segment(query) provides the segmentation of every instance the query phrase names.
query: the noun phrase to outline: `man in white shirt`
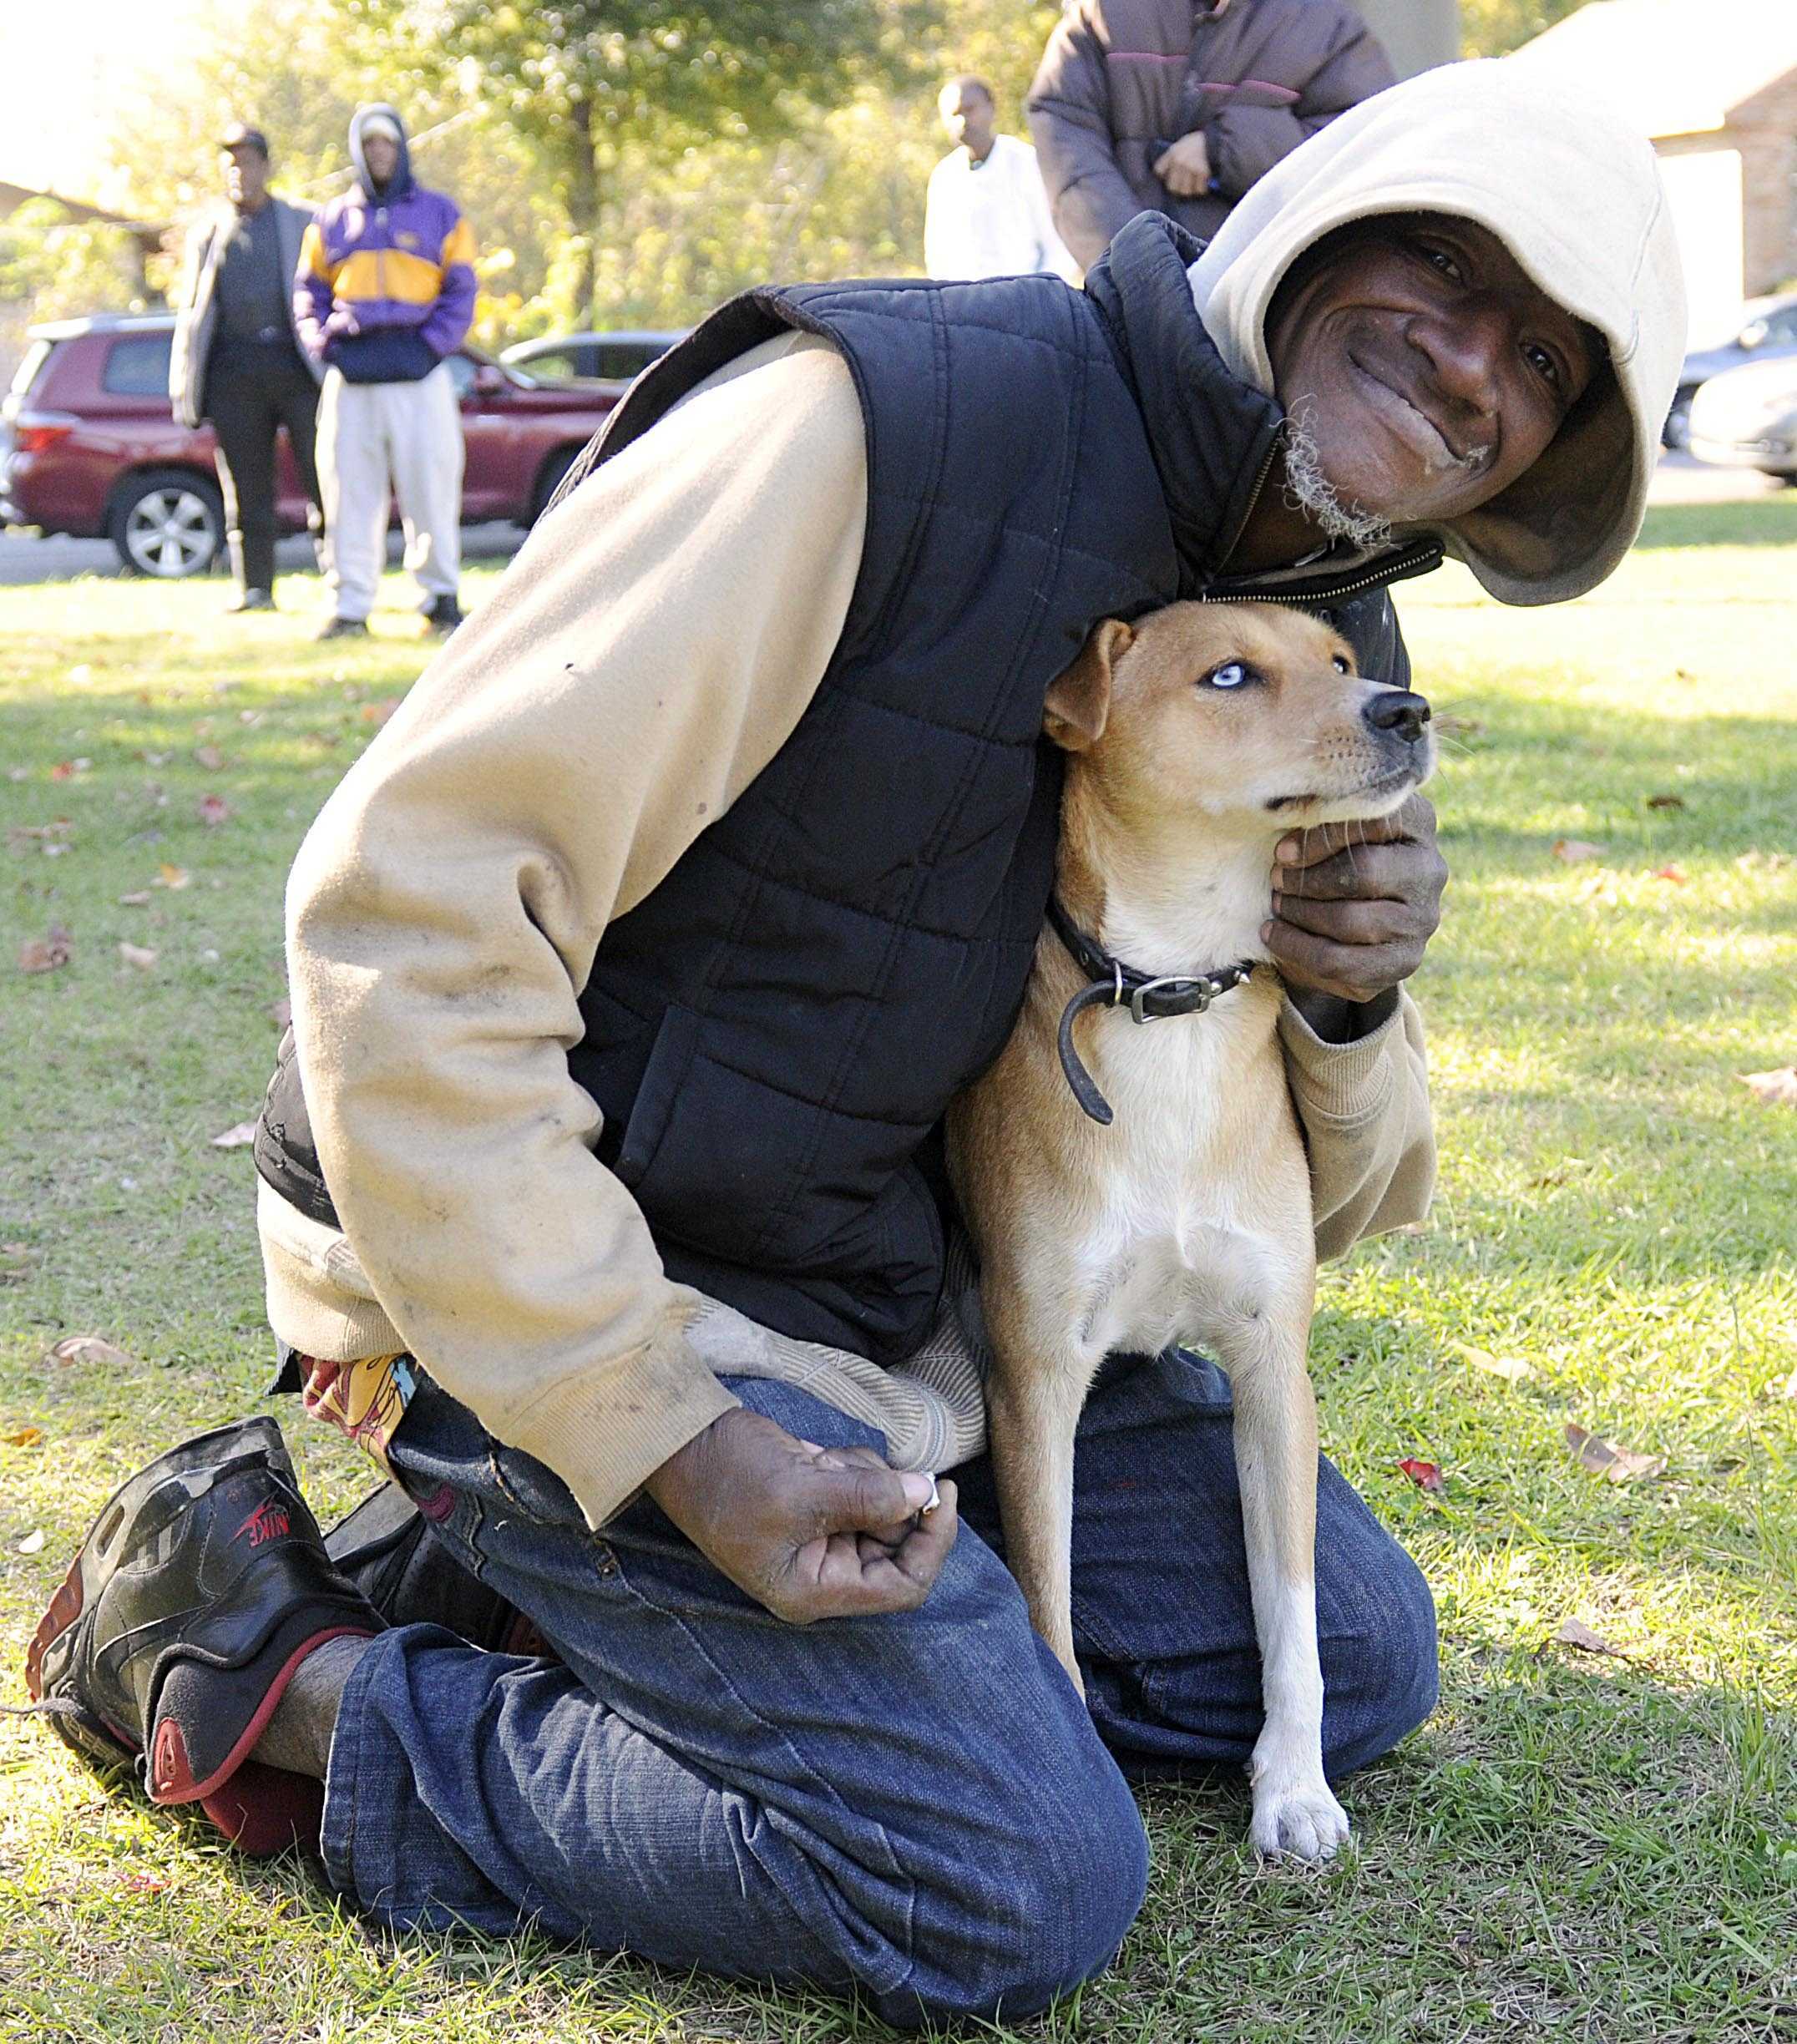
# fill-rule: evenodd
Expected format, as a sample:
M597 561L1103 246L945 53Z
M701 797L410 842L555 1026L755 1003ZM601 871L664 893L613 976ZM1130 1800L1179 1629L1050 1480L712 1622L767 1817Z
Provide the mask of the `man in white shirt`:
M932 278L957 280L1047 272L1077 284L1081 273L1054 228L1034 149L1020 139L997 133L995 98L990 85L975 75L951 78L938 98L942 124L958 146L936 165L929 179L925 218L925 269Z

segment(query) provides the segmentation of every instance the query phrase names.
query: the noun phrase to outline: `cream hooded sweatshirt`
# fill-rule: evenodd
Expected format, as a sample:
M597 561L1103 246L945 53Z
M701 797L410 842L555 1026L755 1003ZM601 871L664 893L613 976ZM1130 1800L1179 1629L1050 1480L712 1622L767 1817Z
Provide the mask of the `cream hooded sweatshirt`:
M1612 573L1637 534L1683 355L1687 327L1683 281L1673 226L1650 144L1600 104L1526 68L1500 60L1442 67L1390 89L1340 115L1254 185L1190 271L1197 308L1228 367L1265 394L1274 394L1264 326L1277 287L1296 259L1329 232L1375 215L1432 211L1467 219L1494 233L1546 295L1602 336L1609 357L1541 458L1496 500L1437 531L1450 553L1465 561L1491 594L1510 605L1548 604L1583 594Z
M858 569L867 503L863 420L848 367L827 342L795 335L769 342L714 377L539 522L491 600L457 633L331 798L299 853L288 890L288 950L296 1038L318 1151L344 1230L322 1229L262 1186L258 1209L271 1325L296 1349L337 1363L406 1349L501 1441L548 1464L598 1525L672 1452L735 1402L718 1375L771 1375L797 1383L883 1430L895 1467L947 1468L979 1449L984 1424L964 1260L952 1262L942 1318L924 1354L899 1371L776 1335L667 1280L640 1211L594 1154L600 1116L566 1064L583 1028L576 999L606 924L640 901L777 752L804 711L833 652ZM1337 1255L1361 1236L1421 1217L1432 1186L1433 1154L1419 1017L1407 998L1384 1027L1346 1046L1321 1042L1288 1004L1281 1025L1289 1077L1310 1151L1319 1251ZM1208 303L1232 335L1248 335L1253 267L1221 273ZM1465 110L1411 129L1411 177L1426 189L1441 134L1481 126ZM1516 221L1551 210L1511 176ZM1652 195L1653 168L1633 154L1633 182ZM1606 550L1627 542L1621 514L1607 527ZM1295 253L1277 213L1263 226ZM1290 161L1327 144L1350 114Z

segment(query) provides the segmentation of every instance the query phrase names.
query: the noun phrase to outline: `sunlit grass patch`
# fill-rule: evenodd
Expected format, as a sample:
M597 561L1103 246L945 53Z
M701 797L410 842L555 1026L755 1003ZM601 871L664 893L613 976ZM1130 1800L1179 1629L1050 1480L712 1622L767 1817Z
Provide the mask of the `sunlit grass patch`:
M1501 612L1454 569L1400 591L1418 683L1452 725L1435 792L1454 877L1445 927L1416 986L1430 1029L1443 1169L1430 1226L1369 1246L1325 1277L1312 1353L1327 1446L1429 1573L1442 1621L1444 1701L1428 1728L1345 1789L1359 1849L1322 1877L1254 1867L1236 1782L1146 1792L1155 1863L1150 1902L1112 1972L1036 2024L963 2033L1147 2043L1567 2038L1729 2044L1797 2034L1797 1116L1755 1104L1735 1076L1797 1058L1797 500L1653 514L1645 548L1594 598L1554 610ZM303 613L227 622L213 589L108 583L0 592L1 825L67 831L13 841L0 920L0 1700L18 1701L23 1643L102 1495L154 1451L256 1404L268 1373L246 1154L207 1141L255 1109L279 1033L281 883L305 825L428 654L396 613L372 640L310 645ZM246 1869L208 1838L99 1784L37 1725L0 1718L0 2039L746 2039L825 2044L886 2034L869 2016L822 1999L733 1989L531 1939L394 1938L364 1930L296 1860ZM347 1451L293 1416L287 1426L309 1492L326 1517L366 1487ZM1664 1463L1637 1481L1607 1483L1575 1460L1569 1424ZM52 1342L101 1333L134 1358L124 1367L44 1362ZM67 967L27 977L13 959L54 923L73 939ZM1425 1495L1397 1466L1412 1456L1439 1464L1445 1488ZM1560 1642L1571 1620L1615 1652ZM121 941L157 952L148 972L120 957ZM1598 847L1569 864L1553 848L1567 838Z

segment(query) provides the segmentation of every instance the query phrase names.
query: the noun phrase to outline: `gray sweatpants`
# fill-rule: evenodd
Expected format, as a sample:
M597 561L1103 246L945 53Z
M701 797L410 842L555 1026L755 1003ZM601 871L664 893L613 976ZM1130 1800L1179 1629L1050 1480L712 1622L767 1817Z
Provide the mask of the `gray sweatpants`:
M428 600L457 594L459 566L459 530L464 448L459 408L448 367L442 364L418 382L351 384L333 367L323 382L318 418L317 464L325 512L325 580L336 615L360 620L371 612L384 560L390 495L397 501L406 540L405 563Z

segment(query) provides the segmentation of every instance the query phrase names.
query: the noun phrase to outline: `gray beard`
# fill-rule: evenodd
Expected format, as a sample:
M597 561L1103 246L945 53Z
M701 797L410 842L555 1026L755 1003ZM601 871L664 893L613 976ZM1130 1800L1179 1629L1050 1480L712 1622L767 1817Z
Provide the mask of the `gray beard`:
M1391 545L1393 536L1390 521L1351 502L1344 502L1323 473L1316 439L1307 422L1295 406L1286 418L1284 496L1289 507L1302 513L1333 543L1349 542L1363 553L1375 553Z

